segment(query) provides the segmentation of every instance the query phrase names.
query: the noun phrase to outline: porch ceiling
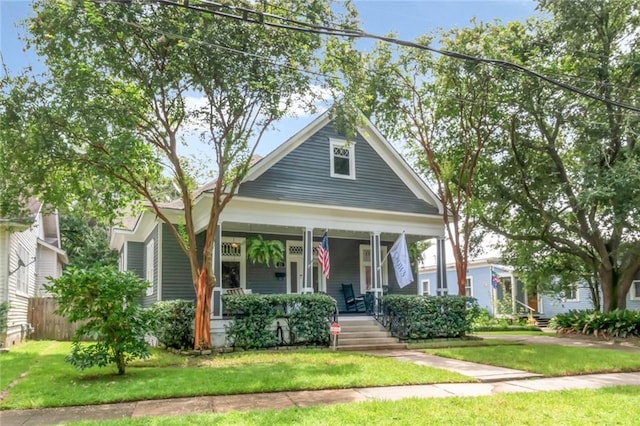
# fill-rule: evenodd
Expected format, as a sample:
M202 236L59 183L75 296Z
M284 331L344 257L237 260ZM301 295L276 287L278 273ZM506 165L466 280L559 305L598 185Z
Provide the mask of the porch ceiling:
M290 235L302 238L304 231L304 227L261 224L255 224L236 222L228 222L226 221L222 223L222 232L233 232L252 233L269 234ZM328 232L330 238L338 238L362 240L369 240L370 236L370 232L336 229L329 228ZM434 238L431 236L420 236L407 234L405 239L410 243L427 239ZM381 233L381 241L389 242L397 240L398 234L388 233ZM314 237L321 237L325 230L316 227L313 231Z

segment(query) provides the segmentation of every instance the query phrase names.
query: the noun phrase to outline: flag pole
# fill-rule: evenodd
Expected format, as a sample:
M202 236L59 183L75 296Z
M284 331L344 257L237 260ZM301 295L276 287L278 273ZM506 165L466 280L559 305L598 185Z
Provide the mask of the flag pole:
M391 250L388 250L387 253L381 261L380 264L377 269L379 270L382 267L389 256L391 252ZM405 233L405 231L402 231L402 235L406 234Z

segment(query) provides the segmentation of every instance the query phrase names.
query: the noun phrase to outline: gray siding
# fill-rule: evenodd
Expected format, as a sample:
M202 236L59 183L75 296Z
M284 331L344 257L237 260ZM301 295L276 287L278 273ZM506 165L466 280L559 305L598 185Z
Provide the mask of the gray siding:
M152 295L144 295L142 301L142 306L147 307L157 301L158 281L158 226L156 226L146 239L142 247L144 260L143 278L146 279L147 262L153 262L153 282L151 282L153 290ZM154 242L154 250L152 259L146 259L146 249L147 245L152 239Z
M356 180L330 177L330 147L329 138L341 138L330 123L308 139L254 181L242 183L238 195L257 198L360 208L428 214L437 214L437 208L417 198L388 165L359 134L355 139Z
M176 241L174 236L168 228L168 225L163 224L162 253L162 259L163 263L162 272L162 300L171 300L178 299L191 300L195 301L195 293L191 276L190 262ZM197 243L198 247L202 247L204 243L204 233L197 235ZM202 251L198 249L198 254Z
M364 240L330 239L330 250L331 272L330 277L327 281L327 293L337 300L340 310L345 310L344 298L341 291L341 283L351 283L357 296L360 290L360 275L359 248L361 244L368 245L370 241ZM195 300L188 260L175 241L168 229L163 229L162 252L163 263L162 274L162 300L180 299ZM275 272L285 272L287 268L277 268L273 265L268 267L262 264L253 264L247 258L246 263L246 287L258 294L281 294L286 292L286 278L280 279L275 277ZM390 293L395 294L416 294L416 284L413 283L403 289L398 288L392 263L388 265ZM280 240L285 246L287 240L301 240L303 236L263 234L263 238ZM249 238L255 235L246 233L230 233L224 232L223 237L240 237ZM204 242L204 234L199 234L198 239L199 248ZM394 242L383 242L382 245L390 249ZM315 238L316 242L321 238Z
M144 278L145 273L144 264L144 244L140 242L127 242L127 269L133 272L139 276L139 277Z

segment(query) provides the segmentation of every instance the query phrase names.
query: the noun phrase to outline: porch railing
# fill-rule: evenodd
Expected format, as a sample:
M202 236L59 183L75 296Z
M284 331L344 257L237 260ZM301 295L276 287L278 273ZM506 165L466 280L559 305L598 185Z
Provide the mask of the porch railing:
M525 309L529 311L528 314L530 316L534 315L533 314L536 310L533 308L524 303L517 300L516 299L516 304L521 306L525 308Z

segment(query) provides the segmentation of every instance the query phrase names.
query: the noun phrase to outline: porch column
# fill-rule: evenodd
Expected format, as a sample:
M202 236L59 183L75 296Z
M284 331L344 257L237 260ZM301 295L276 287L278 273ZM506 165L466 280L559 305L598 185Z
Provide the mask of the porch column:
M377 304L382 295L382 270L380 238L380 232L373 232L370 234L371 272L372 288L374 292L374 311L378 313Z
M215 285L212 297L212 306L211 313L213 318L222 318L222 299L221 301L222 290L221 286L222 282L221 266L222 252L221 245L222 247L222 224L219 222L215 230L215 237L213 251L213 272L215 279Z
M438 238L437 241L437 289L441 290L441 294L443 294L442 290L447 289L446 269L445 246L445 242L444 238ZM435 294L438 294L437 290Z
M303 285L300 293L313 293L313 228L305 228L303 236L303 259L304 263L303 270Z
M515 314L517 310L517 296L518 292L517 285L518 285L512 272L510 275L511 280L511 284L512 308L512 312L515 316Z

